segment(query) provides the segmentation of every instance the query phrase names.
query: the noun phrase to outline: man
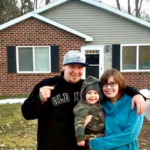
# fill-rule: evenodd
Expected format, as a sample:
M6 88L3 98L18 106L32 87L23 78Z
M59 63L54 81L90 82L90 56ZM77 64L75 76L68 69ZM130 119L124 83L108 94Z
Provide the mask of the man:
M85 62L85 56L81 52L77 51L70 51L65 54L63 62L63 70L60 76L55 77L46 79L37 84L34 88L30 95L26 100L22 106L22 112L24 117L29 120L34 119L38 119L38 130L37 137L38 143L37 150L84 150L86 149L77 146L76 141L74 127L74 120L73 109L76 104L79 100L79 95L83 81L81 78L83 74L83 68L89 65ZM133 108L135 103L136 103L138 110L138 114L144 111L146 107L145 101L141 95L139 95L139 92L129 86L126 91L130 96L137 95L133 97Z

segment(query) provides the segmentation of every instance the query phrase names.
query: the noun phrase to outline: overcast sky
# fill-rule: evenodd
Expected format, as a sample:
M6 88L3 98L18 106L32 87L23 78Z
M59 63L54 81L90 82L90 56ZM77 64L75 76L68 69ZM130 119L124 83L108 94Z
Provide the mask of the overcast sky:
M142 6L142 10L144 10L149 13L150 13L150 0L143 0ZM117 7L116 2L116 0L101 0L101 2L114 7ZM120 1L121 8L125 8L123 9L127 10L127 4L128 0L120 0ZM45 0L38 0L38 7L41 7L45 5ZM131 10L135 9L134 8L133 6L135 6L134 3L135 0L131 0ZM31 0L33 1L35 0ZM52 0L54 1L56 0Z
M143 0L142 7L141 11L142 10L144 10L150 12L149 9L150 11L150 0ZM116 0L101 0L102 2L108 5L116 7L117 5L116 4ZM125 8L127 11L127 4L128 0L120 0L120 2L121 8ZM134 9L135 3L134 5L135 0L131 0L131 5L132 11Z

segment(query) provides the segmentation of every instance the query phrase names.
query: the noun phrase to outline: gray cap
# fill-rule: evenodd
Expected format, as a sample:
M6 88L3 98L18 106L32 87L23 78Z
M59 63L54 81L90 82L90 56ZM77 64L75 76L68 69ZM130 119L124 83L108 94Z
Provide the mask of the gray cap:
M73 51L69 51L65 54L63 62L63 65L72 64L80 64L84 66L88 66L87 62L86 64L86 59L84 54L82 52L75 50L71 50Z

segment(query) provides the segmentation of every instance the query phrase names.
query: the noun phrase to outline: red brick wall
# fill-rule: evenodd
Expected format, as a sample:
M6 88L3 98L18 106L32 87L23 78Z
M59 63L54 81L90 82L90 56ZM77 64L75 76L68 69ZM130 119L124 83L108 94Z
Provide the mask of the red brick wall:
M150 89L150 72L139 72L137 73L122 73L124 77L127 84L128 85L132 86L138 89Z
M66 52L70 50L80 50L81 46L85 44L85 40L84 39L65 31L36 19L32 18L30 18L20 23L0 31L0 95L6 95L30 93L35 84L45 78L54 76L59 73L43 74L23 74L11 73L7 73L7 51L6 47L9 46L35 46L33 45L44 46L57 45L59 46L60 54L60 70L61 72L63 57Z

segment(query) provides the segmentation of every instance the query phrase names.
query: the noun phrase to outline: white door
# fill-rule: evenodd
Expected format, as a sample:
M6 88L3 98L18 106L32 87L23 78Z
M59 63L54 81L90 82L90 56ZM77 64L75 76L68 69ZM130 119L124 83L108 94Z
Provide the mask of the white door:
M88 46L82 46L81 48L81 52L85 54L86 58L86 62L90 65L89 66L84 68L84 72L82 78L84 79L90 75L97 77L99 79L103 73L104 71L104 46L102 45L92 45Z

